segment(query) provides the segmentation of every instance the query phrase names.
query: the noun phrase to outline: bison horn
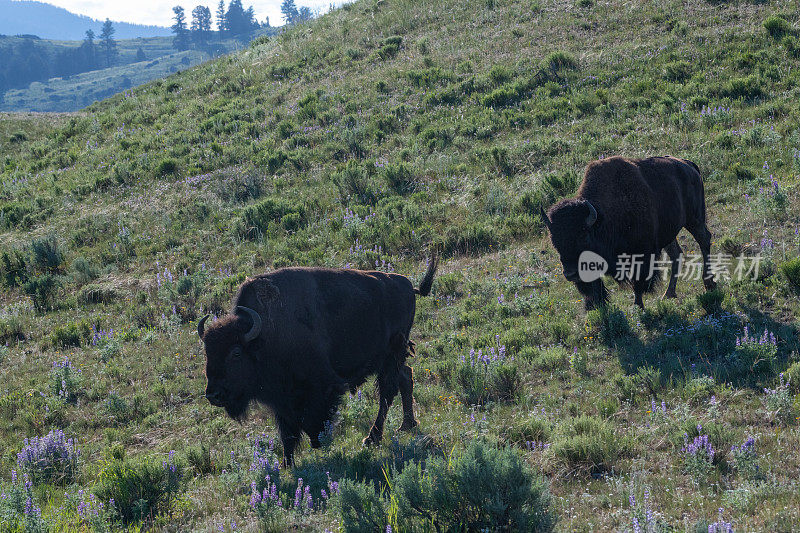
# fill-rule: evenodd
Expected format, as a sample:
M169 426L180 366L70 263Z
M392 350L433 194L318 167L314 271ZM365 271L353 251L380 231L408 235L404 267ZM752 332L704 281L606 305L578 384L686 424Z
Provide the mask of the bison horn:
M586 204L590 212L586 219L586 226L591 227L596 221L598 217L598 213L592 204L587 200Z
M248 343L257 338L260 334L262 326L262 320L260 315L252 309L244 306L237 306L236 309L237 313L246 313L251 319L253 323L252 328L245 334L244 339L245 343Z
M540 215L542 219L543 222L548 229L550 229L551 225L550 219L544 209L540 206Z
M198 334L201 340L203 339L204 335L204 325L206 321L210 316L210 314L207 314L201 318L198 324Z

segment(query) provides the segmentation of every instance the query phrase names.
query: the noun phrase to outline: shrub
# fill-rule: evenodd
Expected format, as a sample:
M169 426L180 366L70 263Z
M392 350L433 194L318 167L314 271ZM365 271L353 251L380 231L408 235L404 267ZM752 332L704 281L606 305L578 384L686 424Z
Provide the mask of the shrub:
M784 373L779 374L779 382L775 389L764 388L764 406L769 421L785 424L790 423L795 420L794 411L794 404L789 382L784 379Z
M10 287L15 287L23 284L28 280L27 263L25 257L19 249L5 250L0 257L0 279L5 286Z
M75 281L77 283L81 285L85 284L97 278L100 274L100 269L92 262L83 256L78 256L72 261L70 269L72 272L72 277Z
M414 530L431 524L438 531L552 531L556 519L550 508L550 495L545 481L531 473L516 450L498 447L480 440L472 440L464 451L454 453L448 461L438 458L429 458L426 465L409 465L391 480L392 502L397 506L396 524L400 530Z
M722 309L722 303L725 296L723 291L718 288L711 291L704 292L697 295L697 300L700 305L708 315L718 312Z
M570 53L562 51L557 51L549 54L545 59L543 64L546 68L555 73L567 70L577 70L579 66L578 60Z
M373 204L377 199L377 193L374 188L367 170L355 161L350 160L343 168L332 174L332 181L339 191L342 202L346 204L352 198L363 204Z
M56 428L43 437L34 437L24 440L24 447L17 455L17 466L28 475L34 484L43 483L61 483L68 484L74 482L77 475L77 464L79 452L73 439L67 439L62 430Z
M78 391L81 383L81 370L74 367L66 355L63 361L54 361L50 373L50 393L57 396L67 402L73 402L76 400Z
M64 259L59 243L54 235L50 235L45 237L35 239L31 242L32 260L33 267L39 272L50 273L56 273L61 271L63 266L62 264Z
M189 447L186 453L186 460L196 475L201 476L216 473L217 469L215 462L208 447L204 444L200 444L199 446L195 445Z
M26 294L30 296L35 308L39 311L45 311L51 309L55 303L55 298L61 286L61 277L51 274L43 274L30 279L24 284L23 289Z
M707 434L703 434L696 436L690 443L688 434L684 434L684 446L681 451L682 451L684 463L684 471L692 476L697 482L705 481L714 469L714 460L716 452ZM703 430L698 425L698 433Z
M28 140L27 134L21 131L19 131L11 134L8 139L8 142L13 144L16 143L22 143Z
M60 347L76 347L87 341L91 338L91 327L88 322L84 321L78 322L70 322L62 326L56 326L53 331L52 338L54 345Z
M724 358L720 366L720 373L724 380L730 382L754 385L773 379L776 373L777 355L777 340L774 334L765 329L761 336L749 335L749 330L746 325L742 335L736 338L736 345L733 351Z
M20 341L26 339L23 329L22 323L18 317L0 318L0 343L8 344L11 341Z
M631 334L630 325L624 313L617 309L609 307L601 307L588 312L587 319L587 324L589 328L598 332L601 339L604 343L613 344Z
M78 302L85 304L108 303L114 301L118 296L117 291L113 286L103 283L90 283L83 286L79 291L77 297Z
M755 438L749 437L742 445L738 446L735 445L731 447L731 455L733 458L735 469L744 480L756 480L762 477L759 465L758 455L755 449Z
M769 17L764 21L763 26L770 36L777 40L788 34L792 33L792 28L789 22L781 16L774 15Z
M519 420L505 429L503 435L505 440L518 446L526 447L531 443L536 443L549 442L553 431L552 424L549 420L534 413L534 414L520 421Z
M682 81L688 79L692 73L692 68L690 63L682 60L683 61L678 61L667 63L664 68L664 74L667 79L678 81Z
M448 228L444 235L442 244L439 248L444 256L462 254L466 255L471 254L476 255L489 250L498 245L498 239L494 227L476 223L460 227L452 227Z
M244 209L241 213L239 231L240 235L251 238L261 235L269 228L270 222L280 223L284 217L291 214L296 215L287 220L287 226L298 228L305 224L305 208L300 204L281 198L267 198Z
M384 60L394 58L398 51L402 42L402 37L398 36L392 36L387 38L383 41L382 45L377 54Z
M750 76L733 78L721 89L721 95L732 98L739 98L750 99L758 97L764 94L761 81L756 75L748 75Z
M483 404L489 401L512 401L516 399L521 385L521 380L516 366L513 362L513 358L506 358L506 349L504 345L487 348L485 354L479 349L476 354L474 348L467 357L462 357L454 372L455 381L461 390L464 402L470 405Z
M346 533L371 533L377 531L385 531L388 522L387 515L387 503L376 491L371 483L362 483L344 479L339 486L339 495L337 499L338 510L342 519L342 525Z
M44 533L50 530L49 524L41 517L41 508L37 505L34 487L26 473L21 480L13 470L10 484L0 483L0 518L2 522L0 526L4 532Z
M169 458L161 463L151 459L136 460L114 460L101 471L98 484L95 489L96 496L103 502L113 501L113 506L122 522L126 525L148 519L151 520L156 516L169 510L180 489L182 473L182 467L174 461L174 453L170 451Z
M792 392L796 394L800 392L800 361L796 361L790 365L788 369L783 373L790 388Z
M156 167L155 172L156 177L163 177L169 175L173 175L177 173L178 168L178 164L176 160L169 158L160 161Z
M627 442L617 436L611 423L598 417L584 415L565 423L560 435L551 446L551 450L555 458L571 473L584 473L596 474L611 471L616 465L617 461L627 450Z
M405 195L414 192L416 188L416 182L412 170L406 163L401 162L396 164L389 163L385 165L383 172L390 188L397 193L401 195Z
M800 258L795 258L781 264L780 269L793 290L800 292Z
M489 72L488 76L491 82L496 86L501 84L507 82L513 78L513 72L507 67L501 64L497 64L492 67Z

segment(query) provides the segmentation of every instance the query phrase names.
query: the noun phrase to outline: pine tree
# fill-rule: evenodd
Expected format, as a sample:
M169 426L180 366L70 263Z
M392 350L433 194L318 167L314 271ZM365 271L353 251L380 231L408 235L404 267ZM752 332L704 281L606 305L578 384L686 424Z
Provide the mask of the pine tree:
M144 61L146 60L146 56L142 48L140 46L137 50L136 55L136 60L139 62Z
M259 24L256 19L253 6L251 6L245 11L244 16L245 22L248 27L249 31L252 31L259 28Z
M175 21L171 28L175 36L173 40L173 47L181 51L189 49L188 29L187 31L184 9L180 6L176 6L172 8L175 15L174 19Z
M225 16L227 30L233 35L239 35L249 32L250 28L245 18L245 12L241 0L231 0Z
M202 46L207 44L211 30L211 12L208 7L198 5L192 12L192 21L191 26L192 36L195 42Z
M283 0L281 7L281 12L283 16L285 24L293 24L297 19L299 13L294 0Z
M304 22L313 19L313 14L310 8L306 6L302 6L297 13L295 20L296 23Z
M113 37L115 30L111 21L107 18L104 23L100 35L100 46L106 60L106 66L111 67L115 60L118 54L117 45Z
M224 0L220 0L218 5L216 14L217 18L217 27L220 37L226 31L227 27L225 16L226 11L225 8Z
M85 38L80 47L81 56L81 71L87 71L94 70L97 65L96 48L94 42L95 34L91 29L86 31Z

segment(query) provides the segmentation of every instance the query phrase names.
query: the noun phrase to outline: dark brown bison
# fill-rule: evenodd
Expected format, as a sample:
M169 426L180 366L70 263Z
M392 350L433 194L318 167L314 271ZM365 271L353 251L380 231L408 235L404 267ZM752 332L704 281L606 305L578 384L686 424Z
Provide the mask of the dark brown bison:
M380 404L377 417L365 443L378 443L381 439L387 412L399 390L401 395L404 418L400 429L406 430L418 425L413 413L412 370L406 363L407 356L413 355L414 346L409 337L415 314L415 295L429 295L437 263L433 257L418 289L404 276L373 271L314 268L285 268L249 279L243 283L233 301L231 313L204 328L207 315L198 323L198 333L205 346L207 386L206 397L212 405L223 407L231 418L242 420L251 401L261 402L273 411L282 442L286 464L291 464L295 447L304 431L310 438L312 447L320 446L319 437L337 407L343 393L360 385L371 375L376 375Z
M653 263L665 250L671 262L671 276L664 297L676 297L675 289L682 251L676 239L681 228L686 228L698 242L703 257L702 276L707 291L716 287L709 266L711 234L707 228L704 189L698 166L690 161L673 157L655 157L643 159L631 159L617 156L589 163L576 197L562 200L540 215L550 232L551 242L559 254L565 278L573 282L584 297L587 309L607 301L607 293L601 277L587 282L594 276L584 275L591 264L579 259L585 251L593 252L606 262L607 273L632 285L637 306L643 307L642 295L653 287L659 265Z

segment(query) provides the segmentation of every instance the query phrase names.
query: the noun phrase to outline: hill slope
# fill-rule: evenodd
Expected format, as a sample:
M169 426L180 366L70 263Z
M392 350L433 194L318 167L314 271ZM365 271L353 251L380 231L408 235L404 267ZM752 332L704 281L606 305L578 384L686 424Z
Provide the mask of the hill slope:
M530 470L548 481L558 530L706 529L714 521L732 521L737 530L791 530L798 521L798 333L797 266L784 265L800 251L797 186L800 171L798 3L579 2L360 1L234 54L110 98L74 116L5 116L1 121L0 260L3 288L0 340L10 345L0 358L0 478L8 492L23 438L62 428L83 450L75 473L42 481L34 500L50 523L81 523L77 502L92 490L104 502L114 493L119 521L150 517L162 529L274 528L339 529L343 518L320 494L329 479L372 481L388 489L389 465L447 455L484 436L516 451ZM379 267L418 277L432 246L444 256L431 299L418 299L414 393L421 431L413 436L387 434L386 444L370 450L359 447L378 407L371 386L345 400L325 448L300 450L297 467L281 472L278 491L291 507L298 476L311 488L315 510L286 511L251 498L251 480L260 492L273 457L269 446L253 438L275 424L259 409L240 427L203 399L203 356L193 332L202 313L222 314L244 276L287 265ZM755 279L721 280L721 292L704 295L699 281L680 280L678 302L646 298L646 311L636 309L626 288L615 289L609 311L585 313L544 234L538 208L574 192L586 162L614 154L637 156L671 154L696 161L704 178L715 252L762 254L761 270ZM459 513L424 517L397 499L381 504L362 486L363 507L375 510L377 528L452 527ZM163 481L144 501L108 491L148 475ZM173 449L181 482L157 471ZM499 488L517 467L483 480ZM479 480L460 480L451 485L462 496ZM390 483L396 497L410 482L408 476ZM690 236L679 237L687 254L697 250ZM388 429L400 424L399 406L392 408Z
M99 21L90 17L74 14L63 8L41 2L25 0L0 0L0 34L11 35L27 34L49 39L72 40L81 40L88 28L95 29L98 33L103 21ZM115 35L116 39L127 39L143 37L167 36L172 31L166 27L134 24L122 22L115 22L114 26L116 31Z

